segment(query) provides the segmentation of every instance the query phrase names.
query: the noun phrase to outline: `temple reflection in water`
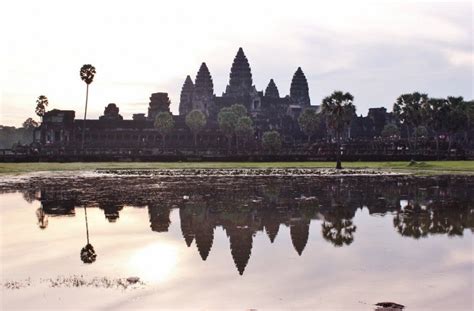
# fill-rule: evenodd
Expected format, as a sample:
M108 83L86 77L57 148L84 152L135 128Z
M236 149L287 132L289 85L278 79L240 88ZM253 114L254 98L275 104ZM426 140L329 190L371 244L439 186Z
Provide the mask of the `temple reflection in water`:
M355 241L358 227L352 221L358 209L366 208L371 215L393 215L393 227L400 235L417 239L437 234L452 236L462 236L465 229L474 229L474 206L473 181L462 177L426 178L411 177L387 178L380 177L308 178L273 178L253 177L250 184L247 178L216 178L207 180L203 178L147 178L145 182L139 178L119 180L122 186L118 189L110 182L99 179L80 186L68 187L62 181L58 184L48 181L33 181L22 190L25 200L32 202L39 199L41 206L36 212L39 227L45 229L48 225L48 217L63 216L74 216L76 208L84 206L102 209L107 220L112 223L120 220L120 212L124 207L147 208L151 230L160 233L168 231L171 223L170 214L173 209L179 209L180 226L183 238L188 247L195 243L200 257L205 261L211 252L216 227L222 227L229 240L231 254L239 274L243 274L251 256L254 236L259 232L265 232L272 244L276 240L281 225L288 226L294 250L301 257L307 245L312 220L319 220L322 237L336 247L348 246Z

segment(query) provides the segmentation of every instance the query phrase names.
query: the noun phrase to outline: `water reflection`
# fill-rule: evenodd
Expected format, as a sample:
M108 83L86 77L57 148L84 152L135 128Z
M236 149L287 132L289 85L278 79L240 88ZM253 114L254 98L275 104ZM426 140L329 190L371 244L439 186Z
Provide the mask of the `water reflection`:
M84 204L84 215L85 219L86 235L87 244L82 248L80 253L80 257L83 262L87 264L90 264L96 261L97 255L94 248L90 243L89 238L89 230L87 212L87 208Z
M272 244L277 239L281 224L288 227L294 251L301 256L307 246L312 220L319 220L322 238L336 247L347 247L356 242L358 227L352 222L357 210L366 207L371 215L393 217L393 227L401 236L417 239L439 234L450 236L462 236L465 229L474 229L474 181L467 177L402 177L288 178L274 178L252 177L251 183L248 178L185 178L133 178L105 181L91 178L87 183L75 183L69 180L57 181L44 180L22 186L24 199L32 201L39 199L41 207L36 210L39 227L44 230L48 225L48 217L75 216L75 209L84 206L87 244L81 251L81 258L86 264L96 261L96 253L89 241L87 217L87 208L98 208L103 210L105 218L112 223L120 221L120 211L126 206L130 206L147 209L151 231L159 233L168 232L171 223L170 212L178 208L182 237L189 248L194 242L200 257L205 261L212 250L215 229L219 227L224 230L229 241L231 254L238 273L242 275L251 257L254 237L259 232L264 232Z

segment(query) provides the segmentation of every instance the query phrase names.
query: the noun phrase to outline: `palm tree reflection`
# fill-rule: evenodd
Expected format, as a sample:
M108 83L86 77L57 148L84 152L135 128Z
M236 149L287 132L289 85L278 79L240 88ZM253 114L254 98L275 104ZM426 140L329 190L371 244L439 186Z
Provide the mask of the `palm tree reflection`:
M47 228L48 224L48 217L46 213L44 211L42 207L41 207L36 210L36 214L38 222L37 223L39 227L39 228L43 230Z
M80 256L82 261L87 264L90 264L96 261L96 257L97 257L96 253L92 245L90 244L89 239L88 222L86 205L84 205L84 212L85 218L86 230L87 244L81 249Z

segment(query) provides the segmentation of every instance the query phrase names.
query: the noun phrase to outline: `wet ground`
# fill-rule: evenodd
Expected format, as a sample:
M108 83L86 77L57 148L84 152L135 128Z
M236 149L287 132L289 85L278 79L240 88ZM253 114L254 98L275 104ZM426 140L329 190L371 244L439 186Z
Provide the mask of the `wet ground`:
M374 310L379 302L393 302L406 306L406 310L473 310L473 280L474 178L467 176L442 176L418 177L406 175L386 175L376 171L347 172L335 176L332 171L244 170L163 170L159 171L114 171L50 173L0 177L1 262L1 309L194 309L235 309Z

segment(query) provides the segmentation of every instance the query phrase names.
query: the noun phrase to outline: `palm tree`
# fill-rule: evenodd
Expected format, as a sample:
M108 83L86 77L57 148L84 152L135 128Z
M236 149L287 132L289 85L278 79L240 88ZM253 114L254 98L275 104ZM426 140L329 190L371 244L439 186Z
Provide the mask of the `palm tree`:
M411 94L404 94L398 97L393 107L393 112L398 116L400 120L407 128L408 139L410 139L410 134L409 130L410 126L415 129L423 123L423 116L422 109L426 104L428 100L428 95L415 92ZM416 154L417 148L417 142L418 138L416 130L414 131L415 139L414 146L414 150Z
M48 98L44 95L40 95L36 101L37 106L36 104L35 112L39 117L43 118L44 115L46 111L46 107L47 107L49 103Z
M354 97L348 92L344 93L340 91L336 91L329 96L323 99L322 104L322 113L326 118L327 126L335 132L337 143L336 159L337 159L336 169L342 169L341 160L341 137L343 133L349 125L355 113L355 107L353 104Z
M86 100L85 104L84 121L82 127L82 143L81 148L82 152L84 150L85 130L85 124L87 112L88 100L88 92L89 86L93 81L96 71L95 67L89 64L86 64L81 67L80 72L80 76L82 80L86 83Z
M442 98L440 99L430 98L424 104L422 108L422 118L427 125L433 130L435 139L436 147L436 154L438 160L439 158L439 136L441 132L446 130L447 122L448 107L447 100Z

